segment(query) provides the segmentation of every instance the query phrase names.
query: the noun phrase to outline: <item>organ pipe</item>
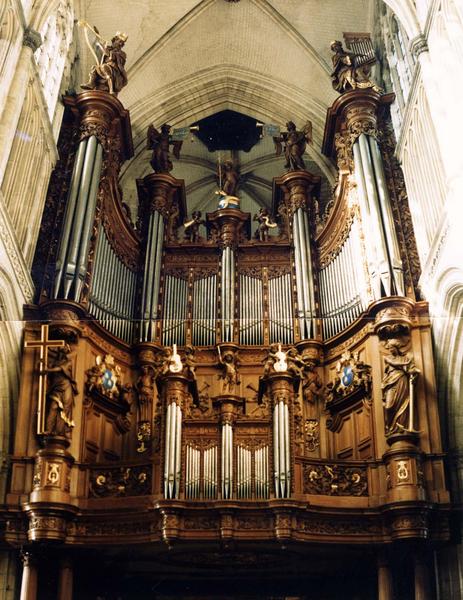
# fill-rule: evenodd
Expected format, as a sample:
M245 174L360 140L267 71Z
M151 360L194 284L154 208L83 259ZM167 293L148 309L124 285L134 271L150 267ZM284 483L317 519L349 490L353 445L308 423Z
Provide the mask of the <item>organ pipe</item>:
M275 494L277 498L285 498L290 496L290 480L291 476L290 457L289 420L289 412L288 407L284 401L277 401L274 407L273 422L274 420L274 468Z
M167 406L166 415L165 457L164 464L164 494L167 499L175 499L179 497L181 466L181 446L182 424L182 411L180 406L174 401Z
M135 298L137 273L133 271L122 262L116 254L108 240L104 227L100 226L95 252L94 267L92 279L92 284L89 297L89 312L98 320L114 335L128 342L133 341L133 315Z
M158 300L160 288L160 283L164 226L163 216L155 209L150 215L148 227L148 234L144 270L141 305L141 341L153 341L155 333L155 322L158 317Z
M358 223L354 218L349 235L334 258L320 270L319 280L321 313L323 324L324 338L327 339L335 335L351 324L367 306L368 302L362 266L363 262L358 237Z
M369 259L369 266L376 300L383 295L381 287L386 295L404 294L403 274L398 245L381 157L377 143L373 137L361 134L353 146L354 161L356 177L359 190L359 202L365 234Z
M95 136L91 137L80 142L73 171L60 241L56 265L53 295L54 299L61 297L78 302L87 270L89 244L92 232L100 178L103 152L102 147Z
M227 423L222 423L222 459L221 463L222 469L222 499L229 499L232 497L233 475L233 430L231 424Z
M230 246L226 246L223 250L222 255L222 266L221 264L222 274L221 278L222 286L221 292L222 306L222 341L227 342L233 342L234 329L233 325L234 313L234 281L235 277L234 254Z
M295 253L295 263L297 290L298 312L301 339L309 339L317 335L317 329L315 317L315 300L313 282L309 231L307 213L302 208L298 208L295 212L293 218L293 233Z

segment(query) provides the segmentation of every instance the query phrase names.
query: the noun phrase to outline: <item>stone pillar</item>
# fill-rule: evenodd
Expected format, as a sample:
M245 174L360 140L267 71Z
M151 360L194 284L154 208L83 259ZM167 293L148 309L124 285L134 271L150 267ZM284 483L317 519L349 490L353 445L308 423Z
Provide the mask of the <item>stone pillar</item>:
M79 130L79 142L69 189L56 262L52 297L80 302L84 282L87 276L88 257L93 230L104 155L108 155L111 144L120 146L120 158L130 155L131 149L130 133L122 131L128 122L128 114L116 97L105 92L95 90L82 93L74 98L65 100L78 115L80 123Z
M158 340L160 335L159 322L159 298L161 274L163 244L165 240L171 242L176 240L176 224L181 223L185 214L183 181L175 179L169 174L162 173L149 175L137 182L140 205L140 216L143 223L142 227L145 252L141 299L141 326L138 339L143 342Z
M297 297L297 308L299 328L299 335L301 340L314 339L320 339L320 329L317 317L316 302L314 288L314 271L311 245L312 241L310 212L312 208L312 194L315 187L319 182L321 178L312 175L306 171L292 171L274 180L282 198L277 209L278 214L284 215L287 221L293 243Z
M0 187L3 180L11 148L23 105L29 79L33 76L33 63L34 59L33 55L43 42L39 33L31 29L25 29L23 40L23 44L20 50L19 57L14 69L14 75L9 89L5 90L7 93L4 104L0 100L0 107L3 106L3 110L0 114Z
M73 566L72 562L70 558L66 557L60 561L59 571L58 590L57 600L72 600L73 594Z
M26 551L21 554L21 558L23 563L23 569L21 587L20 596L20 600L37 600L37 585L38 571L36 559L30 552Z
M378 600L394 600L393 586L393 582L391 568L389 562L385 556L379 555L377 562L378 584Z

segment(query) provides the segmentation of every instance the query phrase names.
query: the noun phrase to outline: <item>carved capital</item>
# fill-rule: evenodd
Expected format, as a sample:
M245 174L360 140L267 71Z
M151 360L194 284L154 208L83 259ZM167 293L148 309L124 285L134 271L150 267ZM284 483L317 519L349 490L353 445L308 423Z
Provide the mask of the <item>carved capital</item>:
M420 34L411 40L410 45L410 51L417 59L421 53L429 51L428 42L426 37L424 34Z
M24 33L23 40L23 45L30 48L33 53L42 45L43 41L40 33L31 28L27 28Z

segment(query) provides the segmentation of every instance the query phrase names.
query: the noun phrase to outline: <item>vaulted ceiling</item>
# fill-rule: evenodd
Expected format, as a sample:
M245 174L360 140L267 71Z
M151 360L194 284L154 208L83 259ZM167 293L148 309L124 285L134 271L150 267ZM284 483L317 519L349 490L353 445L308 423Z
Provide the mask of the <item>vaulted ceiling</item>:
M97 26L106 40L117 31L125 31L129 36L125 47L129 82L118 97L131 114L135 156L123 169L121 181L125 200L134 210L137 202L135 180L152 171L149 165L150 151L146 149L146 130L151 122L158 127L166 121L175 127L183 127L222 110L233 110L282 127L291 119L300 127L309 119L313 123L314 142L307 150L306 162L309 170L325 176L324 195L335 180L333 167L320 152L326 110L336 97L330 82L331 58L329 46L332 39L342 39L342 33L372 31L374 0L243 0L231 2L224 0L133 0L128 2L109 0L82 0L77 16ZM210 153L200 140L184 142L181 159L174 162L173 175L185 180L189 210L206 208L209 200L214 201L216 153ZM241 173L246 176L239 193L248 211L270 203L272 178L283 172L283 160L275 157L271 138L265 138L248 153L240 152ZM85 79L91 65L91 57L80 39L81 80Z

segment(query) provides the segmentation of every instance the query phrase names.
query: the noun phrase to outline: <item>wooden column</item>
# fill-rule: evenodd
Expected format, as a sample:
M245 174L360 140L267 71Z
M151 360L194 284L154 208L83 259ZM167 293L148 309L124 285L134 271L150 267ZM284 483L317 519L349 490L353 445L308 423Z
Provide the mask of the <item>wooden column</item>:
M23 563L23 570L20 596L20 600L36 600L37 596L37 577L38 573L36 559L30 552L25 552L20 555Z
M425 555L418 551L416 552L414 559L414 572L415 594L415 600L433 600L434 596L431 577L429 575L429 566Z
M385 556L379 556L377 563L378 587L378 600L393 600L393 582L391 568L389 562Z
M58 593L57 600L72 600L73 594L73 567L72 562L70 558L66 557L61 560L60 565L58 587Z

